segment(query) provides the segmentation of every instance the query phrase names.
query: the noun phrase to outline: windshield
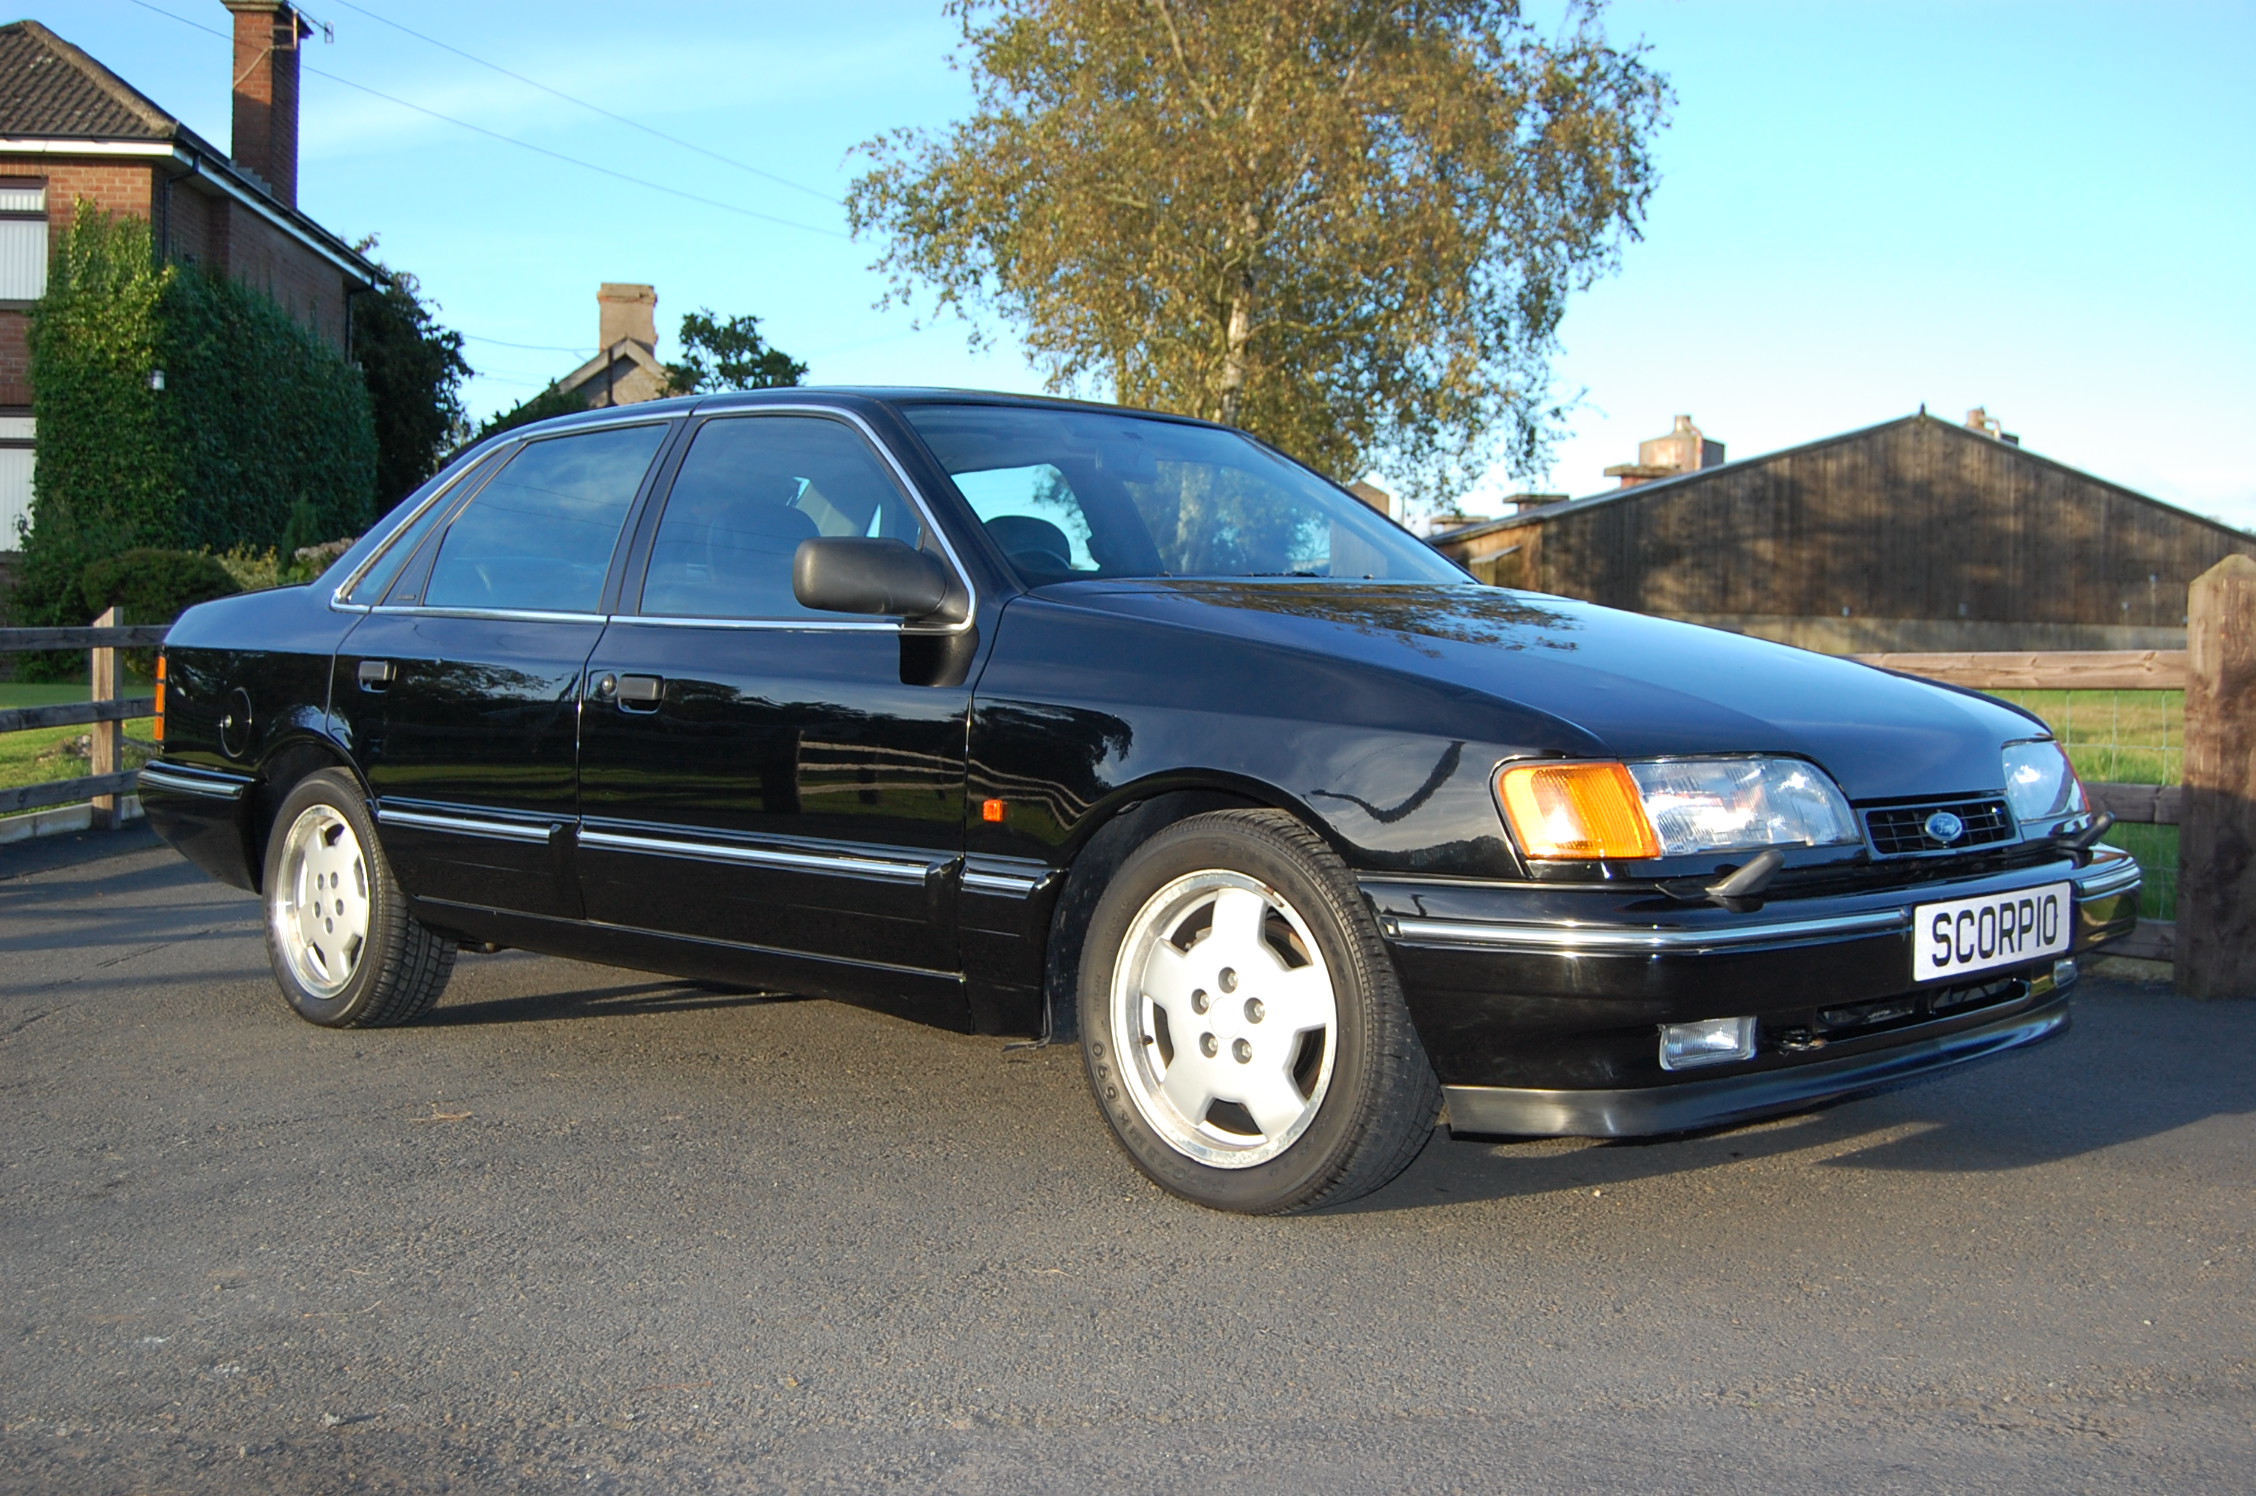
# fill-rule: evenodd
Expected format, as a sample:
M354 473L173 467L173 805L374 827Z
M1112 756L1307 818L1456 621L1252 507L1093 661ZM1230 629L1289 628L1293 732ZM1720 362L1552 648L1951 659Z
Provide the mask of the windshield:
M1028 586L1086 578L1183 576L1214 577L1295 576L1469 584L1463 572L1344 492L1239 434L1219 429L1105 412L936 404L905 406L902 411L933 451Z

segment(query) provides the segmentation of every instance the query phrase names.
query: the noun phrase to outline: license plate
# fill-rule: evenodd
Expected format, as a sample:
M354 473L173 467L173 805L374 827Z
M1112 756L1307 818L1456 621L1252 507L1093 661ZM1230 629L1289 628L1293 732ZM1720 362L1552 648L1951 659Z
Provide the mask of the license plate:
M1915 907L1915 980L1923 982L1954 978L1996 968L2017 965L2068 951L2072 942L2074 909L2071 884L2064 883Z

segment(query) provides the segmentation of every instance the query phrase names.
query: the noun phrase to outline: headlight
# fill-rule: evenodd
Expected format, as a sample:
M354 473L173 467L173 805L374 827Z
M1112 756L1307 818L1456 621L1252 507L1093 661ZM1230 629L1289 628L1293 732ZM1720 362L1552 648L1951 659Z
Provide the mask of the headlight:
M1815 766L1795 759L1729 758L1632 763L1527 763L1507 765L1499 775L1498 794L1507 819L1524 853L1535 859L1634 859L1752 850L1775 846L1851 845L1861 840L1853 814L1837 787Z
M2065 752L2057 742L2049 739L2008 744L2003 751L2006 797L2017 820L2024 825L2053 821L2082 812L2087 805L2082 786Z
M1672 760L1629 765L1667 856L1797 845L1820 846L1856 843L1861 840L1850 806L1829 777L1809 763L1792 759Z

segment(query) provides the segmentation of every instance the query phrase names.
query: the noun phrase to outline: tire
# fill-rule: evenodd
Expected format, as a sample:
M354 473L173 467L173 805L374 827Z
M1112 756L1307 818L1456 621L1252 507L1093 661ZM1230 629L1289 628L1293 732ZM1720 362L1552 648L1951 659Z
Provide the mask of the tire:
M449 981L457 953L455 942L414 920L384 856L365 795L355 780L343 771L324 769L298 782L283 801L268 839L263 882L269 959L284 997L300 1016L318 1025L337 1028L392 1026L414 1022L438 1001Z
M1230 811L1195 816L1160 831L1125 860L1098 901L1088 926L1077 995L1091 1092L1119 1143L1143 1174L1178 1196L1212 1208L1254 1214L1292 1213L1355 1198L1385 1185L1412 1161L1431 1137L1441 1097L1376 924L1344 863L1304 824L1280 811Z

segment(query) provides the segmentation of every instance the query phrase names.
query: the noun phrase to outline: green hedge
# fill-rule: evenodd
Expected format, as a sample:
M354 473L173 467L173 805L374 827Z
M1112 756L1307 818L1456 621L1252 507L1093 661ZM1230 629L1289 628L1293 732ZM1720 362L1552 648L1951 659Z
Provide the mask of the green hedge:
M81 596L89 618L112 606L119 606L125 622L137 624L169 623L195 604L238 593L244 590L220 560L207 553L140 547L89 565L81 580Z
M93 562L135 546L174 543L180 490L176 460L159 393L149 387L162 333L161 302L175 272L154 262L149 227L138 220L106 220L83 205L51 262L48 290L31 312L29 348L39 446L34 473L33 522L18 542L23 555L9 612L22 624L84 624L79 593L82 574Z
M171 542L185 549L274 544L285 549L361 532L373 517L377 445L369 397L359 372L326 342L265 295L229 279L184 267L174 272L161 307L158 354L166 374L163 400L179 463L179 505ZM293 535L292 510L301 503L306 508Z
M376 445L368 391L356 368L262 293L190 267L158 263L147 223L128 217L112 218L82 200L53 260L47 294L33 307L29 353L39 444L31 527L21 540L22 566L7 612L21 625L84 623L81 583L89 566L137 547L189 550L296 545L358 533L374 516Z

